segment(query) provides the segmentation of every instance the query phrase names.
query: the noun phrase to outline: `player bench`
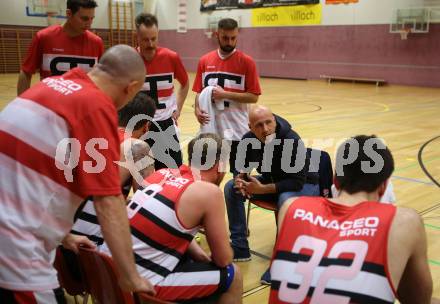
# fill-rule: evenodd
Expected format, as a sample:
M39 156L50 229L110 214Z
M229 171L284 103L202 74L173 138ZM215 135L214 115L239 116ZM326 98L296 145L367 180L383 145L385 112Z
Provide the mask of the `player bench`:
M330 83L335 80L338 81L343 81L358 82L371 83L375 83L377 87L386 83L386 80L383 79L367 78L352 77L340 76L320 75L320 78L326 79L328 82L329 83Z

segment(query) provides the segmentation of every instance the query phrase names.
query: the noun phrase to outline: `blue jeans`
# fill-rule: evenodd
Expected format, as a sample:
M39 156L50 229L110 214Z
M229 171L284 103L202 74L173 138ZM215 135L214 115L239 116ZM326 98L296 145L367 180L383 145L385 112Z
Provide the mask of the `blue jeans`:
M247 200L241 193L234 188L234 180L232 179L227 182L224 189L229 225L231 243L232 247L244 249L249 249L246 231L246 219L244 202ZM296 196L319 196L319 185L305 184L300 191L293 191L271 194L267 194L253 195L252 198L260 200L276 202L279 209L288 198Z

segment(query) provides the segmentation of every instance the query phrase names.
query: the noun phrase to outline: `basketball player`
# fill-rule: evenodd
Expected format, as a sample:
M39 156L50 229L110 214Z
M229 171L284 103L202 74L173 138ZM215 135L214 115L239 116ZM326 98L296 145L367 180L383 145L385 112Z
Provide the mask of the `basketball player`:
M269 303L393 303L396 297L402 303L430 303L432 291L432 280L427 261L427 242L422 220L415 210L378 202L384 193L389 179L394 169L394 162L391 153L381 141L374 136L361 135L350 139L342 144L337 153L335 183L340 193L338 197L330 200L322 197L302 197L288 200L279 213L279 235L274 251L271 267L271 290Z
M155 15L147 13L141 13L136 17L135 21L138 44L139 45L137 49L143 58L147 74L145 78L145 83L142 90L146 91L150 97L156 101L156 113L150 130L152 134L161 132L148 141L156 158L155 166L156 170L167 167L178 168L182 163L182 158L177 131L177 123L189 89L188 75L182 63L179 55L175 52L167 48L158 46L158 21ZM177 79L179 85L178 89L174 93L174 79Z
M134 139L138 139L146 135L152 125L152 120L155 114L156 108L156 102L150 97L144 91L140 91L131 102L118 111L118 126L119 137L121 144L121 162L126 162L124 148L128 147L133 144L133 148L139 151L136 147L140 148L144 151L140 155L138 152L138 159L142 159L146 149L150 150L150 145L142 146L138 143L134 142L128 144L124 146L124 141L130 138ZM133 179L130 172L124 167L120 165L120 174L122 186L122 193L126 199L133 186L135 192L137 184ZM135 158L135 154L133 151L133 157Z
M0 299L5 303L64 303L63 294L58 282L56 272L52 265L56 246L62 242L66 248L76 251L81 243L94 247L87 239L69 234L75 210L86 197L93 196L104 237L112 251L114 260L120 276L120 286L127 291L153 291L152 286L137 274L131 252L131 242L125 206L121 193L118 167L112 162L120 159L116 109L125 105L140 89L143 83L145 72L142 60L136 51L129 46L119 45L109 49L88 74L76 67L62 76L46 78L9 103L0 114L0 213Z
M215 296L219 303L232 304L241 303L242 291L242 281L239 268L232 264L232 252L229 242L225 220L225 205L222 192L218 186L222 180L225 173L219 171L222 140L216 135L207 133L194 138L188 145L188 154L190 167L183 165L178 169L160 169L145 179L145 188L137 191L133 196L127 207L132 234L134 255L139 273L153 283L158 298L174 302L185 302L189 300L202 299L205 304L207 299ZM195 242L194 237L201 227L205 229L206 237L211 253L210 257ZM186 261L187 254L193 261ZM101 251L106 252L105 243Z
M254 60L248 55L236 49L238 34L238 24L234 19L226 18L218 21L218 31L216 32L219 48L204 55L199 61L196 76L193 85L193 91L197 93L195 101L195 114L200 124L205 124L211 119L215 119L218 131L221 137L231 141L230 164L230 172L235 173L235 162L237 146L243 135L249 131L248 122L248 104L256 103L261 92L257 70ZM198 99L201 92L206 86L215 86L212 92L212 97L215 101L224 103L224 110L219 113L216 117L210 117L210 115L199 108Z
M75 67L79 67L87 72L94 66L102 55L104 50L103 42L101 38L89 31L93 20L95 16L95 8L98 4L93 0L67 0L67 8L66 12L67 20L63 25L56 25L50 26L37 32L33 39L21 68L17 86L17 95L19 95L30 87L32 75L39 69L41 79L49 76L60 75Z
M141 91L136 95L134 99L118 111L119 137L122 163L128 162L132 170L136 170L142 179L148 176L154 171L154 164L146 163L150 157L150 148L147 143L138 139L142 136L147 133L151 124L151 120L154 116L155 108L155 103L146 93ZM75 220L71 232L73 234L86 236L100 247L104 241L94 205L93 198L88 198L81 206L75 214ZM133 173L128 167L120 165L119 170L120 182L123 194L126 199L132 188L136 192L138 184L132 175ZM135 163L143 161L139 166L136 166ZM133 126L133 119L137 122ZM131 154L131 158L127 159L127 156Z

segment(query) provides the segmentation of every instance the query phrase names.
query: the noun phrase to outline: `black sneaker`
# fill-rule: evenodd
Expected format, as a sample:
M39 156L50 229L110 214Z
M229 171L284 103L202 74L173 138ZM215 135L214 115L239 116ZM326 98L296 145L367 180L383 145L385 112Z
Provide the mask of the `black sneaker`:
M233 261L236 262L243 262L250 261L251 259L251 255L249 249L245 249L241 248L232 247L234 254Z
M270 268L268 268L261 277L260 282L261 284L266 285L271 285L271 281Z

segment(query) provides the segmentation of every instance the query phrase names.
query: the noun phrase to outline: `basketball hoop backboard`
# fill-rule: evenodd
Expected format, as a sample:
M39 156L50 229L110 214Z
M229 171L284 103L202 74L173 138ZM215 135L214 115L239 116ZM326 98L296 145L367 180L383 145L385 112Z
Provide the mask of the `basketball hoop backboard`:
M395 33L400 34L402 40L406 40L409 33L429 33L430 12L430 8L407 8L405 9L396 9L393 13L393 17L392 21L390 25L390 33Z
M26 0L26 15L29 16L38 17L61 18L66 18L66 0Z
M207 18L207 25L205 31L206 32L204 32L208 39L212 38L213 34L217 31L218 23L221 19L225 18L225 16L215 16L209 15ZM238 16L231 17L236 20L238 24L238 28L240 28L241 24L241 18L242 17Z

